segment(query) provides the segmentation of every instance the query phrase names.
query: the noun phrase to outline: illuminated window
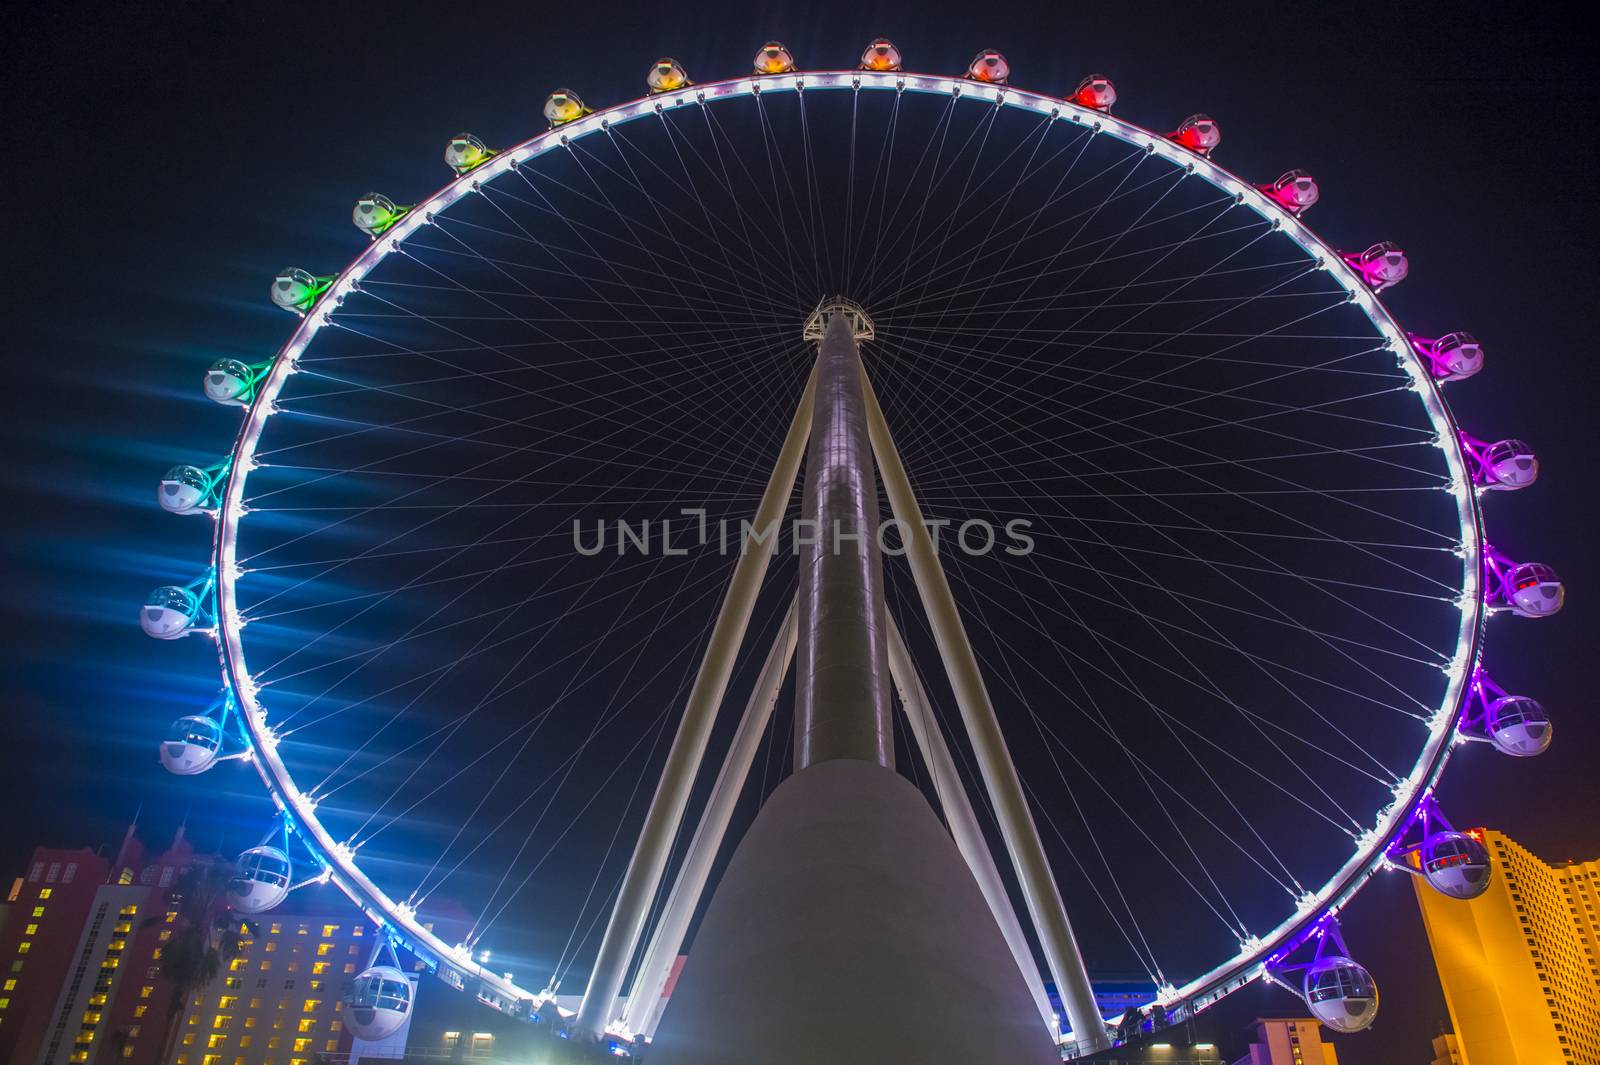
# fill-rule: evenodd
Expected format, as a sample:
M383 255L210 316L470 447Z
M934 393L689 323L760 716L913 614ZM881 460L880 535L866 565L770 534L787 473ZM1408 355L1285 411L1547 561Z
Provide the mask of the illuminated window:
M320 1007L322 1001L314 999L306 999L303 1005L303 1012L309 1013L314 1012Z
M196 1038L196 1033L190 1032L185 1034L182 1040L182 1045L186 1046L190 1046L194 1045Z
M253 1035L243 1035L239 1041L239 1046L242 1050L248 1048L252 1045L253 1039Z
M46 909L42 906L37 906L33 908L31 916L35 918L42 917Z
M330 938L338 932L339 926L334 924L322 925L322 938Z
M343 972L346 974L350 974L354 973L355 969L354 963L346 963L343 968Z
M317 1021L313 1018L304 1018L299 1021L298 1030L301 1033L306 1033L314 1031Z
M44 888L40 890L38 897L41 901L50 899L53 893L53 888Z
M263 1000L259 997L252 997L250 1001L249 1008L254 1009L260 1009Z
M141 987L140 992L140 999L149 998L154 990L152 985L146 985Z
M364 926L358 924L353 929L352 934L356 937L360 937L364 935Z
M229 962L229 972L237 972L244 968L247 964L247 959L240 957L236 957Z
M25 928L24 935L36 935L38 930L38 925L35 923L30 923Z
M280 1037L276 1036L269 1037L268 1045L268 1049L277 1049L280 1042Z
M207 1049L214 1049L224 1044L227 1039L227 1035L222 1033L217 1033L209 1036L207 1044Z
M19 942L18 951L19 954L27 954L31 949L31 942L25 941Z
M330 1031L337 1032L342 1029L342 1022L338 1020L333 1020L330 1024Z
M218 1029L227 1028L231 1022L231 1015L218 1014L213 1019L212 1027Z
M9 1007L9 1003L10 1001L8 997L4 998L0 998L0 1009L5 1009Z
M328 943L319 943L317 950L317 956L324 956L331 952L334 944Z
M263 959L259 966L259 971L270 971L271 967L271 962L267 959Z
M302 1052L310 1049L313 1040L310 1038L295 1038L293 1046L294 1052Z
M268 941L265 946L265 952L270 953L275 952L277 948L277 943L274 941Z
M329 1039L325 1045L325 1050L330 1053L335 1052L338 1047L338 1040L334 1039Z
M219 998L218 1005L218 1010L226 1010L234 1008L237 1002L237 996L228 995L224 995Z
M330 965L328 962L319 962L313 963L312 970L313 975L322 975L328 972Z

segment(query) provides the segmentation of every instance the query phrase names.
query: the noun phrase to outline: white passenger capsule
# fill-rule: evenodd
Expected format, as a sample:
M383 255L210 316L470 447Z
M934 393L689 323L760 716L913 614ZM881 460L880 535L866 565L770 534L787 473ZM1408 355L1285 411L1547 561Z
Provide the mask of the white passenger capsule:
M233 908L245 914L258 914L273 909L284 901L290 891L292 869L288 856L280 849L268 846L259 846L242 852L236 860L232 877L228 882L227 894Z
M346 1026L356 1038L368 1041L380 1041L397 1032L405 1023L412 1005L412 984L403 972L390 966L374 966L363 971L355 977L344 999Z
M210 768L216 761L222 747L222 733L220 725L213 718L202 716L191 716L178 719L171 727L159 750L160 761L167 770L177 775L196 775Z
M1423 842L1418 856L1422 873L1432 887L1448 897L1465 900L1478 897L1488 889L1491 877L1492 865L1486 846L1472 836L1452 831L1441 831L1429 835Z
M486 147L483 141L472 134L463 132L458 134L448 142L444 155L447 165L459 175L464 174L480 166L491 158L495 153Z
M1504 578L1504 594L1507 606L1520 616L1534 618L1549 616L1561 610L1564 603L1564 587L1553 567L1540 563L1522 563L1510 569Z
M1524 488L1534 483L1538 476L1539 470L1538 460L1531 448L1521 440L1509 439L1490 444L1483 452L1482 462L1485 478L1484 487L1492 489L1513 490Z
M1168 135L1169 139L1201 155L1209 155L1212 150L1220 144L1221 136L1220 127L1215 120L1205 114L1196 114L1184 120L1175 131Z
M576 120L591 112L578 95L570 89L563 88L551 93L543 106L543 115L553 128Z
M171 640L188 635L197 623L202 613L202 605L198 596L186 588L175 586L162 586L151 592L140 612L140 624L146 634L156 639Z
M379 193L369 193L358 199L352 213L352 220L358 229L375 239L384 233L403 217L408 209L397 206L393 201Z
M1303 986L1303 997L1312 1014L1321 1022L1337 1032L1348 1033L1364 1030L1374 1022L1378 1008L1378 991L1374 980L1366 969L1349 958L1334 955L1321 958L1306 969Z
M1547 713L1540 703L1526 696L1504 696L1493 701L1487 708L1484 726L1492 742L1501 752L1517 757L1531 757L1542 753L1550 746L1553 736L1553 726Z
M163 476L158 487L157 496L159 505L168 512L179 515L205 513L211 500L212 480L202 469L188 465L178 465L169 469Z
M304 269L288 267L280 271L275 277L270 288L271 301L279 308L296 313L303 313L313 305L324 287L317 277Z
M248 364L236 359L226 358L215 361L207 370L204 379L204 390L207 397L218 404L243 406L248 404L253 396L255 372Z

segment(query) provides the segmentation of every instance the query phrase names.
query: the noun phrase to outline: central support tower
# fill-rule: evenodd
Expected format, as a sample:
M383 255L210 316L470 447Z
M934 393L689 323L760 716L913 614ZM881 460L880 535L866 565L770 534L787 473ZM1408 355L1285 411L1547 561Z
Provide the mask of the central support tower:
M879 503L876 471L867 427L859 339L871 335L871 322L859 308L840 300L821 305L806 324L808 338L819 333L815 401L804 477L798 598L795 749L795 771L832 759L853 758L893 769L892 711L881 550L877 538Z

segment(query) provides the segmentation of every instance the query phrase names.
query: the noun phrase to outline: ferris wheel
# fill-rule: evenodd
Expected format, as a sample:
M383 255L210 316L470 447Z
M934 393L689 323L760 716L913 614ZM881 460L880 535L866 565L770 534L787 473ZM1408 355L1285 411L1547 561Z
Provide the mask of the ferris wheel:
M139 617L151 637L212 636L223 686L210 706L181 716L159 748L167 770L193 776L230 760L253 765L278 812L236 864L232 905L263 913L309 882L336 883L386 934L350 993L352 1032L381 1039L403 1024L411 999L400 955L498 1010L633 1049L655 1032L664 985L726 837L784 775L796 570L788 528L818 343L836 316L860 345L892 539L883 543L901 767L945 814L1054 1039L1084 1052L1200 1012L1257 979L1283 983L1336 1031L1364 1030L1378 1014L1376 981L1346 950L1337 914L1373 873L1400 869L1459 899L1485 891L1492 865L1481 841L1450 826L1432 794L1454 748L1472 740L1521 758L1547 749L1552 725L1540 703L1495 685L1484 643L1491 617L1548 617L1565 596L1555 571L1485 539L1484 501L1535 482L1539 465L1527 444L1462 432L1442 391L1483 368L1482 348L1467 332L1406 332L1378 298L1409 270L1395 243L1337 252L1302 221L1320 188L1300 169L1258 185L1219 166L1220 125L1203 114L1152 130L1117 117L1114 83L1094 74L1063 98L1013 87L1002 55L980 52L963 76L909 74L891 42L874 41L853 70L801 71L781 43L762 47L751 74L699 85L671 58L648 68L645 97L594 111L569 88L548 96L545 131L500 150L465 132L447 142L448 183L410 205L373 192L358 198L352 220L368 242L340 272L284 268L269 295L300 324L273 356L231 353L204 372L204 395L243 414L227 456L172 467L157 491L163 509L214 519L211 558L193 582L152 592ZM1104 1016L1090 994L1096 973L1135 973L1147 1000ZM435 935L422 913L440 897L467 906L475 922L455 943ZM563 977L588 972L581 1005L561 993Z

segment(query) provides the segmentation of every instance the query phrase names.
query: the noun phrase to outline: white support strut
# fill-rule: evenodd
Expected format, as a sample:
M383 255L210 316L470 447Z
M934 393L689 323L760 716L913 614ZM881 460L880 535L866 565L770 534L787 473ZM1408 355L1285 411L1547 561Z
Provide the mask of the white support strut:
M883 484L901 533L912 572L1003 837L1080 1054L1108 1048L1110 1043L1060 894L947 579L940 564L917 501L868 376L862 372L869 434Z
M947 743L931 711L931 705L900 630L891 617L888 622L889 658L891 672L915 741L931 775L954 840L996 920L1052 1037L1057 1036L1059 1027L1031 949L959 775Z
M613 1020L619 992L655 897L759 593L778 538L779 526L795 485L811 427L817 376L812 370L755 514L752 537L744 541L671 747L613 909L574 1024L575 1034L598 1039Z
M673 964L680 952L692 917L703 896L708 879L772 714L773 708L793 659L797 641L796 606L792 601L747 703L712 792L656 926L647 945L623 1011L622 1024L627 1031L653 1035L664 1004L663 992Z

